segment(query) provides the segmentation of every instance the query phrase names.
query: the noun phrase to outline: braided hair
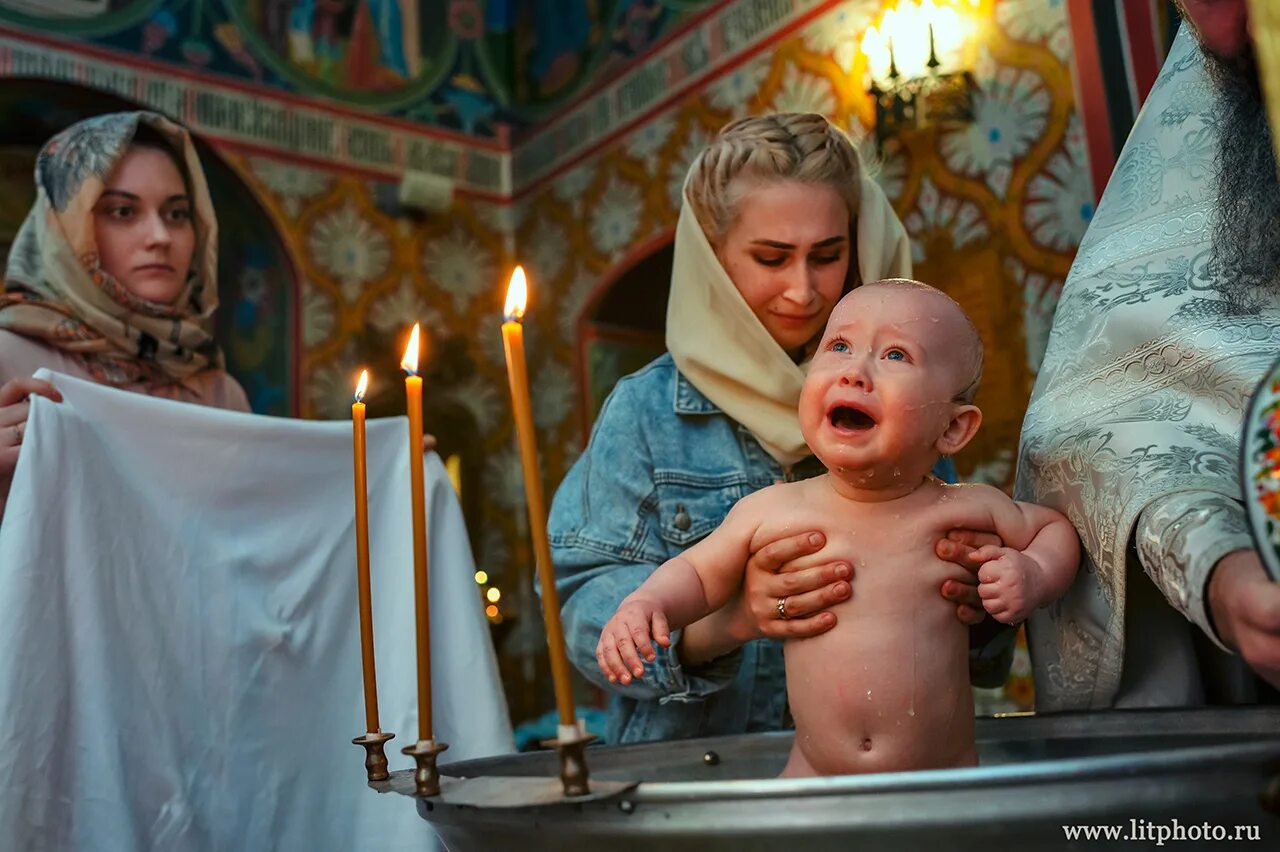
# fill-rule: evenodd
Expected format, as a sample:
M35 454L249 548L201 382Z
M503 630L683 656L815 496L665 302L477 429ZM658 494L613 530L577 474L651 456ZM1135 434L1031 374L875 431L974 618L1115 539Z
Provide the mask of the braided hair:
M830 186L848 205L850 225L854 231L860 200L861 161L848 137L823 116L815 113L778 113L739 119L725 126L693 162L685 184L687 197L708 241L716 247L737 217L742 198L759 185L783 180Z

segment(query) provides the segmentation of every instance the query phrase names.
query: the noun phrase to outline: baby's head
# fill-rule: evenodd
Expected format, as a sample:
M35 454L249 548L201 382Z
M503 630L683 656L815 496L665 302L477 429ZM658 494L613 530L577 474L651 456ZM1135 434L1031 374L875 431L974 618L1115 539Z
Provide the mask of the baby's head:
M975 435L982 415L972 403L982 373L983 351L978 331L960 306L943 292L922 283L905 279L889 279L864 285L848 293L834 308L806 378L799 404L800 425L811 450L832 472L872 488L919 482L940 456L956 453Z

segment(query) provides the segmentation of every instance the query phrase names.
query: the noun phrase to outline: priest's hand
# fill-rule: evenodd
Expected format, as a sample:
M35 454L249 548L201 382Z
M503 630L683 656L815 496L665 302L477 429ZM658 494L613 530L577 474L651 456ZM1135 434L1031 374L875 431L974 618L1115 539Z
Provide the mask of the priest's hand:
M1267 576L1258 553L1253 550L1239 550L1231 553L1219 560L1212 570L1207 590L1208 606L1214 627L1223 643L1238 652L1252 669L1273 686L1280 688L1280 585Z
M964 580L945 580L940 590L942 597L957 606L957 616L962 623L971 626L981 623L987 616L979 590L978 572L985 563L973 557L983 546L1003 547L1003 542L996 534L965 530L953 530L935 544L935 552L938 557L967 569L969 573Z
M424 453L428 453L434 450L437 444L437 440L435 436L428 433L423 433L423 447Z

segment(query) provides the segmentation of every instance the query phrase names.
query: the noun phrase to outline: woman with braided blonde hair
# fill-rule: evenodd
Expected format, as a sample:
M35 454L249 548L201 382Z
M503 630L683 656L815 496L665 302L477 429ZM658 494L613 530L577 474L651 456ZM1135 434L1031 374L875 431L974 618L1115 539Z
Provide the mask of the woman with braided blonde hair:
M56 387L31 376L41 368L151 395L248 412L246 393L223 368L222 355L212 336L212 315L218 305L216 282L216 221L204 176L188 132L154 112L105 114L79 122L54 136L39 152L36 169L37 201L20 229L9 255L0 302L0 516L21 448L32 393L61 401Z
M853 595L853 565L804 562L824 546L821 534L803 529L752 554L742 588L731 604L678 632L646 661L631 653L633 677L607 681L595 654L600 632L621 601L663 563L715 529L738 499L777 481L808 478L824 471L802 438L796 410L806 362L842 294L863 282L911 275L906 233L879 187L868 177L850 140L820 114L776 114L738 120L725 127L691 165L676 233L666 335L669 352L617 384L602 408L588 446L555 493L549 527L570 656L581 673L611 694L606 740L616 743L781 729L788 720L781 640L815 636L833 627L836 617L825 609ZM952 582L940 590L967 624L983 617L974 586ZM948 461L937 474L955 479Z

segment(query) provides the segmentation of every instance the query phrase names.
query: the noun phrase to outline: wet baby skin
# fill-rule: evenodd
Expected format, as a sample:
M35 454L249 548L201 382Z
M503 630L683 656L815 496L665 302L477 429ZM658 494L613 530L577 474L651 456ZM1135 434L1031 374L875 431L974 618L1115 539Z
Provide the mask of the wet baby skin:
M785 651L789 702L796 724L796 741L783 774L797 776L954 767L975 764L973 709L968 677L968 635L938 590L949 579L962 579L966 570L935 556L935 543L953 529L987 530L997 533L1005 545L980 548L979 592L990 615L1013 624L1061 594L1074 576L1079 551L1076 534L1064 517L1046 508L1018 503L988 485L944 485L928 473L940 454L957 453L976 433L982 414L970 401L981 369L981 343L961 308L940 292L914 282L877 282L849 293L834 310L806 378L799 405L800 424L810 448L829 470L823 477L769 487L740 500L715 532L660 568L624 602L602 633L598 656L605 674L625 681L643 657L652 659L652 641L668 646L669 633L722 606L738 589L749 554L774 540L811 528L825 533L827 545L802 564L846 562L854 568L854 595L834 608L836 626L822 635L788 642Z

